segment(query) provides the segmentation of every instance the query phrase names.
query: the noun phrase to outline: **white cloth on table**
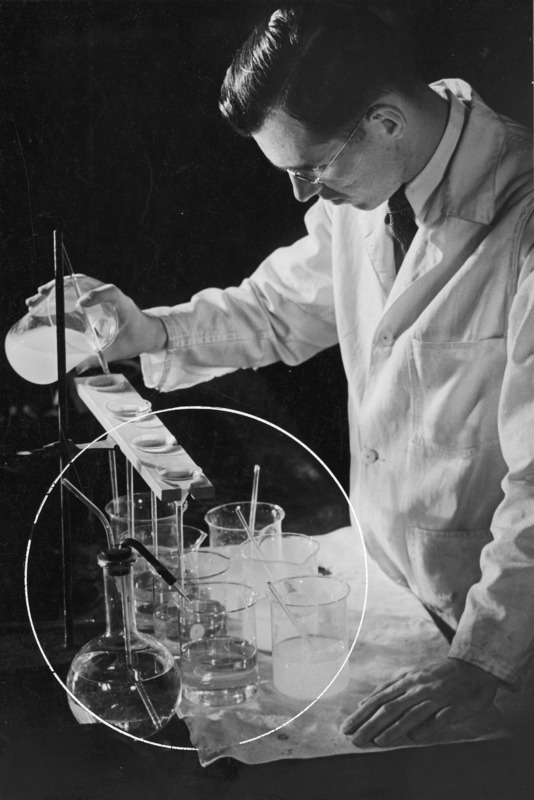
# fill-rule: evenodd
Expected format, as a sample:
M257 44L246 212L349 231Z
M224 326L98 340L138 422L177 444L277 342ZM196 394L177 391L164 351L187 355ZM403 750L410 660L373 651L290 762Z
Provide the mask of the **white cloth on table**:
M366 593L366 579L362 543L356 529L344 528L320 537L319 564L350 584L349 607L349 634L354 635L362 623L350 660L350 680L348 688L337 696L319 701L299 715L307 703L286 697L272 687L271 656L261 653L259 662L261 681L259 695L251 703L222 710L206 710L182 700L179 713L188 725L192 743L197 748L201 764L206 765L219 758L230 756L246 763L261 763L288 758L307 758L340 755L365 751L356 747L339 730L340 724L370 691L400 670L423 666L447 655L448 645L418 600L407 590L395 584L373 565L369 563L366 610L362 620L362 610ZM497 710L492 709L472 719L449 728L428 743L441 743L508 736ZM366 752L385 748L365 747ZM416 746L407 740L403 746Z

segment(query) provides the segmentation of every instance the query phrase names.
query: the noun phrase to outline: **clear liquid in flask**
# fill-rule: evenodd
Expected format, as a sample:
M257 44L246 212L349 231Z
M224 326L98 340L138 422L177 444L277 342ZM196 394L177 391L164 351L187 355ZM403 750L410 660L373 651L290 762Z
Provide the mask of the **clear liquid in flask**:
M150 653L136 654L136 666L133 673L128 670L123 659L112 653L104 651L81 654L71 669L66 687L75 694L77 699L93 713L89 714L69 696L69 705L76 719L83 723L104 721L125 732L141 737L150 736L166 725L175 713L180 692L180 676L174 665L170 663L165 671L158 672L154 656ZM134 680L134 675L138 675L138 680Z

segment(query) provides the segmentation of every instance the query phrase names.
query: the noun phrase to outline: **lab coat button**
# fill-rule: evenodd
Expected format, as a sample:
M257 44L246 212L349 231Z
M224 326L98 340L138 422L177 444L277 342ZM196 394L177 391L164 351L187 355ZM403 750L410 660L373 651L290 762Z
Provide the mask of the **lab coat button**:
M364 462L370 464L375 462L379 458L377 451L369 448L364 448L362 452L362 458Z
M392 345L394 341L394 337L391 331L387 330L383 330L379 336L379 340L380 344L384 346L388 346Z

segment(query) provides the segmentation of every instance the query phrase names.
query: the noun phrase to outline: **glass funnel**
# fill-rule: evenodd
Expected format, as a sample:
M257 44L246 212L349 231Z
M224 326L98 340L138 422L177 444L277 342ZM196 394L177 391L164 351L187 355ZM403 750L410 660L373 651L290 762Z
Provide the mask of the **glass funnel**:
M56 305L55 289L52 285L51 290L29 310L27 314L11 328L6 337L5 348L7 358L14 370L24 379L37 384L49 384L57 381ZM64 277L66 367L67 373L84 360L109 346L117 334L118 322L115 309L110 304L101 304L89 307L83 310L76 308L78 296L104 284L97 280L83 275Z
M73 660L67 676L67 687L76 700L69 695L69 705L78 722L87 723L102 720L122 731L144 738L152 735L163 728L172 718L179 702L181 690L180 675L171 653L154 638L138 631L135 622L132 569L137 557L129 547L106 549L98 555L98 563L103 568L106 611L106 633L92 639L82 647Z

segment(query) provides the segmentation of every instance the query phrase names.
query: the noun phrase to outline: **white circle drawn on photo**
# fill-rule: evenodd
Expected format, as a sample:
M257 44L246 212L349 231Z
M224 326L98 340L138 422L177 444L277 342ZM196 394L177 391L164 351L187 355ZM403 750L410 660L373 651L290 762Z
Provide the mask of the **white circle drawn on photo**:
M137 418L133 424L137 427L161 427L164 423L154 414L149 414L142 417Z
M336 673L318 695L292 716L269 730L244 740L226 745L225 750L254 742L279 731L304 714L319 701L338 677L349 660L358 640L363 624L367 606L368 594L368 564L363 534L354 509L347 494L329 467L314 453L312 449L292 434L275 424L254 415L244 412L217 406L180 406L158 411L158 415L175 411L191 411L224 412L249 419L267 426L283 434L307 451L322 467L334 482L345 500L357 529L362 552L364 571L364 586L360 618L346 657ZM34 531L44 506L54 490L71 466L94 444L105 438L120 427L131 424L129 420L118 425L110 431L104 431L72 458L54 480L47 491L36 513L25 554L24 575L24 589L26 606L30 625L34 638L44 660L55 678L66 692L93 720L104 724L115 732L120 733L134 740L165 749L198 752L198 748L166 744L137 736L120 729L98 716L79 701L66 686L47 656L38 636L32 615L30 603L28 580L29 565Z

